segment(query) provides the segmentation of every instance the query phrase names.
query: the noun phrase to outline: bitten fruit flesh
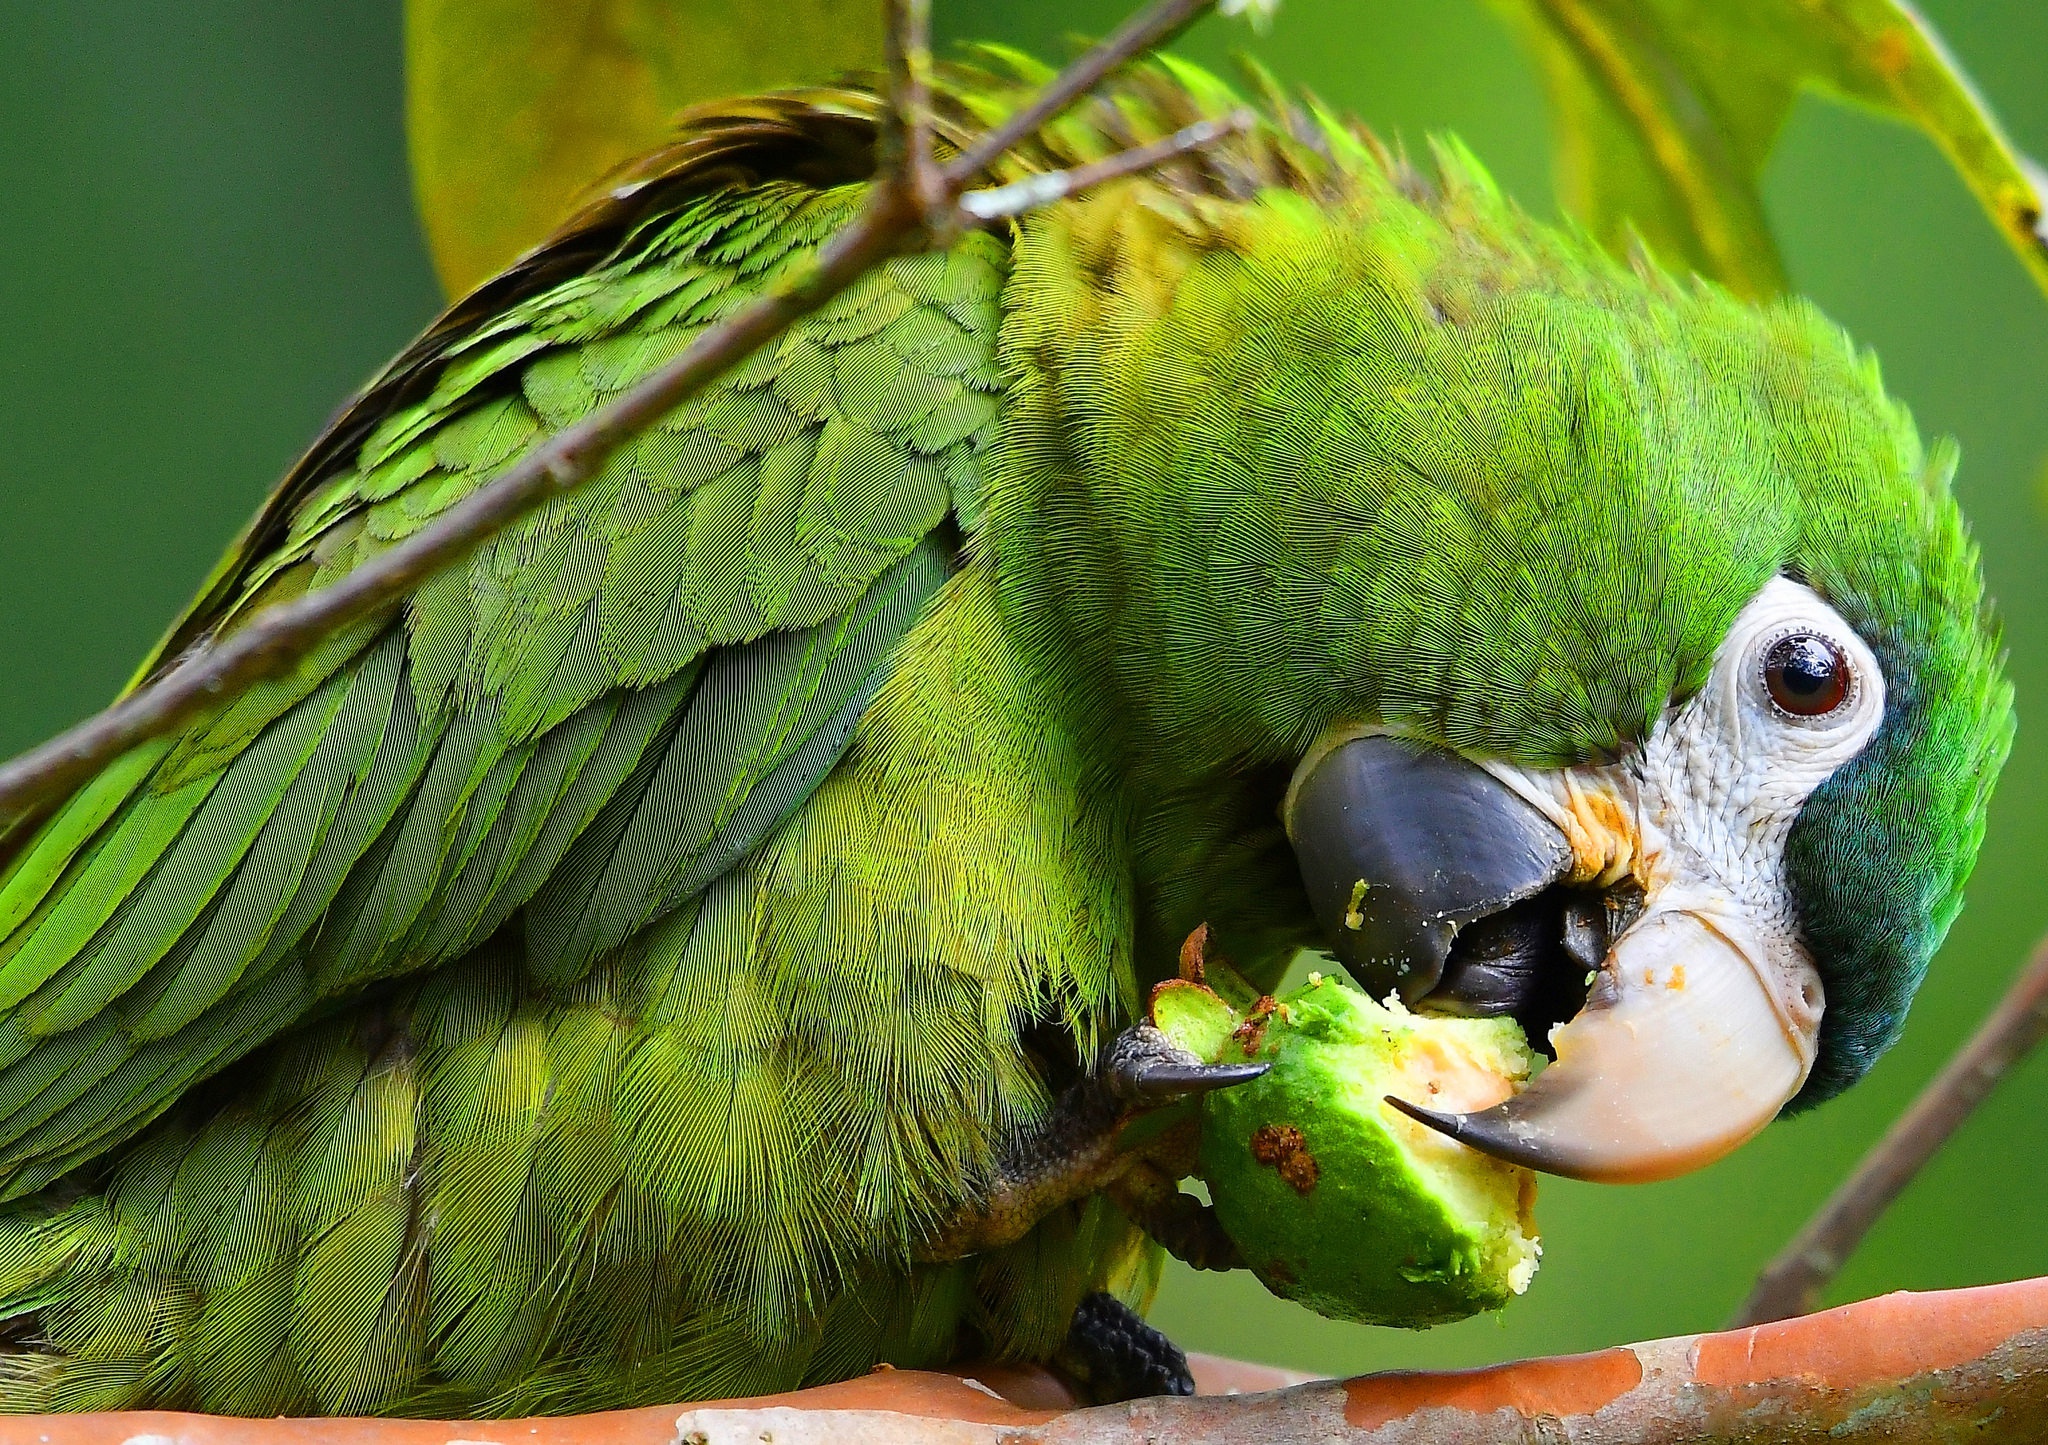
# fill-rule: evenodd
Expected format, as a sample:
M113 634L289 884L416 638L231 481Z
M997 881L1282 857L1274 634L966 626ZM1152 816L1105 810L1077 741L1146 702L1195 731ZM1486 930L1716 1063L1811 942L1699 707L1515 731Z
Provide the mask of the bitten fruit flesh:
M1391 999L1385 1006L1335 980L1317 979L1281 1001L1267 998L1236 1012L1207 989L1184 981L1164 985L1154 1000L1154 1020L1185 1047L1218 1061L1261 1060L1273 1066L1258 1080L1210 1094L1203 1104L1200 1162L1219 1221L1255 1273L1271 1290L1330 1317L1418 1329L1500 1307L1527 1288L1541 1254L1532 1216L1535 1176L1445 1138L1386 1105L1387 1094L1454 1113L1498 1104L1527 1080L1536 1060L1514 1020L1416 1016Z

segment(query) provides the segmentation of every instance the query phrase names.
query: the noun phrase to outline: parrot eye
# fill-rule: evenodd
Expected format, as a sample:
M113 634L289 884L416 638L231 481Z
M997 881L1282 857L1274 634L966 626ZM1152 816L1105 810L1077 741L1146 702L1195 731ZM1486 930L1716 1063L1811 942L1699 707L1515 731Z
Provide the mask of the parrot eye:
M1854 680L1850 664L1841 647L1825 637L1813 632L1796 632L1777 639L1766 651L1763 662L1763 680L1770 700L1782 712L1798 718L1819 718L1839 710L1847 698Z

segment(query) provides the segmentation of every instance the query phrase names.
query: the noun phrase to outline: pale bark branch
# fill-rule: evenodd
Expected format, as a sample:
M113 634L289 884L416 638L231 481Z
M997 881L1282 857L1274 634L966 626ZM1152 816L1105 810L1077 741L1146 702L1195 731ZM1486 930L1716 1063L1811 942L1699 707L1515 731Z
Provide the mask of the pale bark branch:
M263 610L231 634L198 645L162 673L90 719L0 766L0 826L60 799L126 751L175 730L256 682L284 673L349 625L384 611L510 525L595 475L614 451L893 254L946 240L962 225L961 197L991 164L1136 55L1165 40L1212 6L1216 0L1160 0L1065 69L1017 114L973 142L955 162L942 167L931 157L929 0L888 0L893 96L884 147L896 152L860 215L830 238L811 261L779 286L697 337L684 352L613 402L551 437L408 539L366 561L330 586ZM1171 159L1187 149L1160 142L1143 162L1117 169L1111 160L1082 168L1104 179ZM1203 145L1233 132L1219 126ZM1060 193L1069 194L1087 181L1070 181Z
M1987 1445L2048 1440L2048 1278L1968 1290L1893 1295L1790 1321L1719 1334L1695 1335L1461 1372L1403 1372L1274 1388L1277 1372L1196 1359L1198 1388L1247 1388L1261 1393L1151 1399L1092 1409L1069 1409L1050 1377L1018 1367L991 1367L980 1378L886 1370L834 1385L770 1397L516 1421L250 1420L160 1412L28 1417L0 1426L0 1438L49 1445L120 1445L138 1439L207 1445L446 1445L452 1441L520 1442L524 1445L988 1445L1522 1445L1568 1441L1575 1445L1923 1445L1967 1439Z
M1754 1289L1731 1323L1735 1326L1752 1325L1806 1313L1816 1307L1822 1292L1889 1206L1998 1085L2048 1034L2048 938L2043 939L1997 1006L1791 1242L1763 1270Z

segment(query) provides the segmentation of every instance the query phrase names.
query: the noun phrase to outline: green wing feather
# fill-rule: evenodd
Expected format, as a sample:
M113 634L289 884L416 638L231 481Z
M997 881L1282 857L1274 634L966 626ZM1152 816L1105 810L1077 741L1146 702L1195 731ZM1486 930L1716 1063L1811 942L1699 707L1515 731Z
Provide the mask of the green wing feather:
M183 1404L228 1412L511 1413L760 1391L973 1348L1044 1355L1088 1287L1141 1292L1154 1259L1106 1203L1062 1211L1017 1245L953 1265L912 1267L914 1239L968 1188L998 1140L1047 1103L1034 1026L1062 1026L1084 1047L1132 994L1130 877L1113 815L1089 805L1083 761L1010 644L988 570L971 565L981 466L1009 380L995 359L1007 239L969 234L944 253L893 260L621 451L599 475L283 676L111 768L16 846L0 885L0 1199L0 1313L38 1342L0 1360L0 1397L17 1409ZM778 277L854 211L876 134L873 96L840 91L736 104L692 118L674 145L613 180L555 240L454 308L334 423L254 522L143 671L411 535L548 432L590 412ZM1027 170L1177 127L1214 101L1152 71L1105 131L1069 125L1017 163ZM1211 195L1305 179L1322 151L1282 142L1202 181ZM945 134L1016 99L986 76L948 90Z
M512 529L416 595L400 615L360 629L173 740L140 750L83 790L20 849L0 892L0 1197L16 1197L130 1135L189 1086L293 1021L386 978L460 956L532 899L527 926L559 980L702 887L797 805L842 752L883 658L948 568L948 547L929 543L994 411L990 343L961 324L991 325L998 276L994 243L968 244L982 267L915 258L884 269L623 450L588 486ZM601 405L757 291L849 216L855 193L773 183L686 201L629 224L605 217L614 254L592 270L539 286L458 334L441 325L333 429L356 446L317 448L167 647L234 627L257 605L327 582L421 527L553 430Z

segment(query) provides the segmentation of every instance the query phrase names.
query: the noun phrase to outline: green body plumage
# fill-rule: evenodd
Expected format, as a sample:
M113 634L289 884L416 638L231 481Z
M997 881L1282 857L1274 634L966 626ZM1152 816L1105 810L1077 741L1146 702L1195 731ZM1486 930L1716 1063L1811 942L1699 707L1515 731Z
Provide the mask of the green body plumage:
M1842 1087L1887 1042L1956 902L2009 726L1974 564L1945 482L1865 358L1801 304L1759 310L1613 262L1516 214L1458 151L1429 180L1327 118L1299 113L1215 157L888 264L626 449L597 478L279 680L113 767L17 848L0 891L0 1304L14 1324L0 1392L11 1409L177 1404L227 1412L515 1412L747 1393L968 1353L1045 1354L1086 1289L1145 1292L1152 1250L1103 1200L1058 1211L1018 1244L956 1264L912 1266L917 1239L957 1208L1004 1135L1029 1123L1201 920L1264 982L1314 934L1274 804L1307 741L1337 717L1371 717L1478 754L1567 763L1622 750L1693 684L1737 608L1778 570L1810 579L1904 676L1879 742L1811 807L1794 845L1834 1008L1814 1095ZM165 642L163 656L410 533L546 434L615 395L774 278L854 211L873 136L871 99L818 92L708 112L543 250L454 309L322 438ZM1027 165L1093 155L1229 103L1213 79L1176 66L1134 77L1115 107L1061 123ZM1014 104L1010 83L968 73L947 82L954 123Z

